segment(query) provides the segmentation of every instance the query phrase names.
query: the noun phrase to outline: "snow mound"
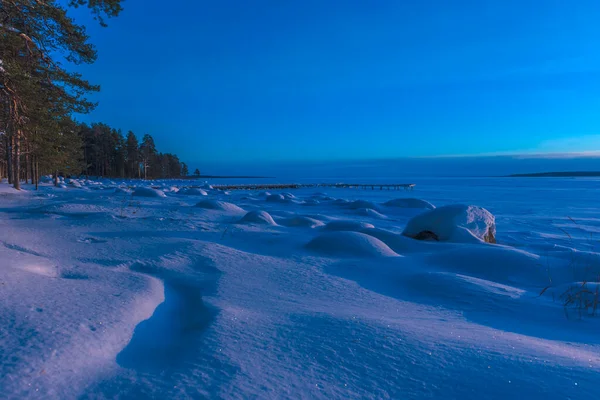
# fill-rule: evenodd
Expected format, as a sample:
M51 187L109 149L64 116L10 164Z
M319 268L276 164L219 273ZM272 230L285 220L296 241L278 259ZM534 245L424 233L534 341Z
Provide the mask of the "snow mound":
M196 204L196 207L207 209L223 211L237 213L241 213L246 211L234 204L222 201L214 200L203 200Z
M207 192L205 190L198 188L181 188L183 189L179 190L178 194L187 195L192 195L207 196Z
M130 194L133 192L130 189L122 187L119 187L115 189L114 193L117 194Z
M355 215L365 216L377 219L387 219L387 216L377 211L370 208L360 208L355 211Z
M266 197L271 196L271 193L267 191L263 191L258 193L258 196L262 197Z
M255 210L247 213L239 222L242 223L256 224L267 225L276 225L276 224L272 217L268 212Z
M76 188L82 188L82 184L78 181L76 180L72 180L68 183L72 186Z
M366 229L374 228L374 225L368 223L350 220L335 220L327 223L323 229L329 231L360 231Z
M138 187L133 191L132 195L135 196L142 197L155 198L166 197L166 196L163 191L156 189L155 189L148 187Z
M311 199L313 198L309 199L306 199L302 204L306 206L315 206L320 204L320 201L315 199Z
M323 226L324 224L323 222L316 219L305 216L295 216L281 221L282 225L290 227L302 227L313 228Z
M280 202L280 203L288 201L283 195L279 194L270 194L266 196L266 201L269 202Z
M327 255L355 257L390 257L399 255L394 252L383 242L371 236L357 232L330 232L319 236L310 241L306 246L309 250Z
M412 208L420 208L432 210L436 208L434 205L424 200L419 199L415 198L399 198L397 199L390 200L384 203L384 205L389 207Z
M370 201L362 200L354 200L356 201L348 202L345 206L351 209L358 209L365 208L369 209L378 210L379 206L375 203Z
M490 212L483 208L476 206L458 204L437 208L416 216L411 219L404 230L403 235L421 240L428 240L469 243L485 242L492 243L496 243L495 238L496 230L494 217Z
M341 198L337 198L333 203L335 205L346 205L350 203L350 201L346 199Z
M286 193L282 193L282 196L287 199L295 199L296 197L296 196L288 192L284 192Z

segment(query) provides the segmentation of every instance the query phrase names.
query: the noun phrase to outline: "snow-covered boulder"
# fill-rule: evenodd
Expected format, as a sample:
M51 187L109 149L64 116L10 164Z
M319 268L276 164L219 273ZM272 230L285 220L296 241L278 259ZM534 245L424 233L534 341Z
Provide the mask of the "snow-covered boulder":
M205 190L198 188L183 188L177 192L179 193L177 194L186 195L207 196L207 192Z
M327 255L354 257L388 257L399 256L384 243L376 238L365 234L356 232L330 232L321 235L310 241L306 246L309 250Z
M242 213L246 211L234 204L222 201L214 200L203 200L196 204L196 207L201 208L228 212L235 213Z
M271 225L276 225L276 224L272 217L268 212L255 210L247 213L239 222L242 223L250 224Z
M315 206L320 204L321 203L317 200L312 198L310 198L303 201L302 204L306 206Z
M376 219L387 219L387 216L377 211L370 208L360 208L356 210L353 212L357 215L369 217Z
M281 224L289 227L302 227L313 228L323 226L324 224L323 222L313 218L306 216L295 216L286 219L282 221L281 220Z
M43 183L52 183L53 181L53 179L51 175L45 175L40 178L40 182Z
M344 205L349 208L354 210L359 209L366 208L375 210L379 211L379 206L373 202L364 200L354 200L356 201L349 202Z
M361 231L365 229L374 228L374 225L367 223L358 221L348 220L336 220L330 222L325 225L323 229L329 231Z
M280 194L270 194L266 196L266 201L269 202L276 202L280 203L287 202L289 199Z
M163 191L156 189L155 189L148 187L138 187L133 191L132 195L135 196L139 197L158 198L166 197L166 196Z
M114 192L116 194L131 194L132 192L131 190L125 187L117 187Z
M483 208L477 206L456 204L437 208L416 216L409 221L403 232L403 235L420 240L429 240L453 242L469 242L467 243L479 242L496 243L496 235L495 218L490 212Z
M417 208L428 209L430 210L435 209L435 206L427 201L415 198L400 198L396 199L390 200L383 204L388 207L411 208Z

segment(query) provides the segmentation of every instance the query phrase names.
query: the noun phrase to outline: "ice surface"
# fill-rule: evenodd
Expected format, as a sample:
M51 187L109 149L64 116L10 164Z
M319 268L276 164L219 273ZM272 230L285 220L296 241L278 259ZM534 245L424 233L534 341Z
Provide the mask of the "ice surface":
M26 184L21 192L0 183L0 398L317 398L564 399L600 399L600 315L594 314L600 278L598 180L444 179L419 182L413 193L330 188L327 194L300 188L288 194L272 191L275 201L266 201L268 193L210 190L208 196L176 194L186 187L207 188L206 181L87 180L76 178L57 188L46 178L38 191ZM402 233L435 228L444 242L417 241ZM499 244L483 244L480 239L494 223ZM129 188L154 197L132 196Z

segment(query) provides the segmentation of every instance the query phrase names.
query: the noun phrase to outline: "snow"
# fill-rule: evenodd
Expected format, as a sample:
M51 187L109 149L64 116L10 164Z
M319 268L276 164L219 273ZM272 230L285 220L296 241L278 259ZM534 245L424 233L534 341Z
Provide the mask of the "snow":
M393 199L388 201L383 204L389 207L412 208L416 208L431 209L429 210L436 209L434 205L424 200L415 198L399 198Z
M202 189L198 188L181 188L183 189L177 191L178 194L185 195L189 195L206 196L208 195L206 191Z
M361 216L365 216L370 217L376 219L384 219L388 218L387 216L375 210L368 208L358 208L360 209L356 209L355 214Z
M228 202L216 200L204 200L197 203L195 207L206 209L222 211L233 213L243 213L244 211L242 208L234 204Z
M285 219L280 222L282 225L292 227L302 227L313 228L323 226L324 224L323 222L317 219L306 216L296 216L289 218Z
M50 178L38 191L25 183L19 192L0 182L0 385L2 398L353 398L532 399L600 398L600 312L594 312L600 275L598 179L444 179L420 181L404 200L401 192L330 188L327 195L310 189L294 189L291 197L272 190L280 201L265 201L269 193L209 190L207 196L178 194L186 187L204 187L205 181L74 180L62 182L66 190L54 187ZM434 228L440 241L416 240L403 234ZM493 225L498 244L481 243ZM138 193L162 191L158 197L132 196L129 188Z
M479 241L485 241L486 236L496 237L495 217L487 210L477 206L457 204L437 208L416 216L409 221L403 232L404 236L415 237L424 232L432 232L437 240L443 241L473 243Z
M313 239L307 244L307 248L313 251L328 255L360 257L375 257L384 256L389 257L398 255L391 250L385 243L371 236L357 232L341 231L322 234Z
M149 187L137 187L139 188L135 188L132 194L134 196L140 197L157 198L166 197L165 193L163 191Z
M373 224L361 221L347 220L336 220L328 223L324 226L323 230L334 231L359 231L370 228L374 228Z
M264 211L259 211L255 210L247 213L240 221L240 223L252 224L271 225L276 225L276 224L271 215Z

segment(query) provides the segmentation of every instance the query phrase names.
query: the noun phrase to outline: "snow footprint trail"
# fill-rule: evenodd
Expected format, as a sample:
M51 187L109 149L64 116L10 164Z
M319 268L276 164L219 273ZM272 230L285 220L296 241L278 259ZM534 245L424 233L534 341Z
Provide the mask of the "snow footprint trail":
M183 364L186 358L201 339L203 333L214 319L216 311L209 308L203 301L201 293L196 285L183 282L168 282L164 283L164 292L165 300L155 310L150 318L138 324L129 343L117 356L116 361L120 366L146 372L157 372Z
M213 320L216 314L216 310L209 308L204 302L202 297L205 289L216 282L215 270L209 268L209 281L190 280L188 276L183 276L147 262L136 262L129 269L155 277L163 281L164 289L164 300L155 310L152 316L148 319L139 323L135 329L131 341L117 356L117 363L123 367L143 371L158 371L181 364ZM193 264L202 266L203 260Z

